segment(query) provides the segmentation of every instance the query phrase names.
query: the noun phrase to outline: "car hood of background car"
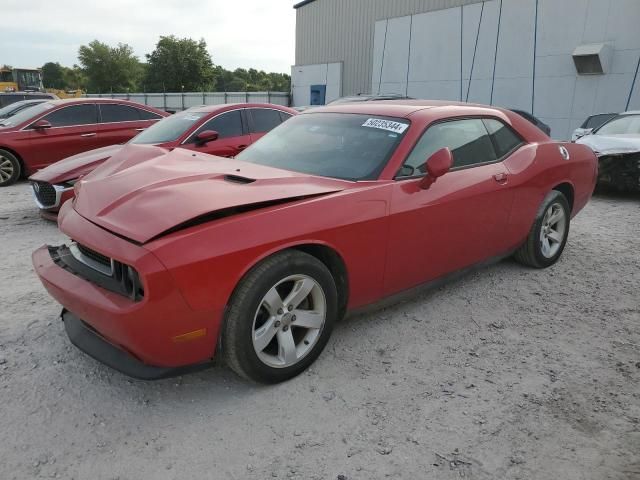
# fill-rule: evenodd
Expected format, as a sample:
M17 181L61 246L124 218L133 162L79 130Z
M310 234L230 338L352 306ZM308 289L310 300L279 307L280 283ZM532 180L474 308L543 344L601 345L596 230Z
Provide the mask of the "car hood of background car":
M627 134L615 135L602 135L594 134L582 137L575 142L577 143L587 145L599 156L631 153L640 152L640 135Z
M81 153L67 158L51 165L39 171L30 177L30 180L46 182L53 184L61 183L75 179L90 172L107 159L122 151L126 154L131 154L137 145L112 145Z
M142 244L171 231L198 223L284 202L341 191L356 184L348 181L312 176L236 160L195 153L181 148L170 152L158 147L141 146L146 157L157 156L142 163L135 158L119 155L110 159L76 184L75 210L90 221L114 233Z

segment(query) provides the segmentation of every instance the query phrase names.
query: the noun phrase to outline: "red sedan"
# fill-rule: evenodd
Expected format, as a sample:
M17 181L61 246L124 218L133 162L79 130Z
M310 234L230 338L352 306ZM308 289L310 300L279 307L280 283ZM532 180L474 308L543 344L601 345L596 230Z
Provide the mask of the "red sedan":
M305 370L321 353L337 320L347 312L444 278L459 270L511 255L527 266L542 268L555 264L565 247L571 218L589 202L598 172L594 153L585 146L551 141L544 133L514 112L482 106L420 101L339 105L315 109L293 117L231 161L177 148L169 153L159 147L146 147L144 164L133 158L112 159L76 184L76 200L63 204L58 227L73 240L62 246L44 246L33 253L34 266L48 292L64 306L62 317L71 341L90 355L121 371L140 378L157 378L183 371L190 365L205 366L218 350L231 368L244 377L262 382L281 382Z
M297 113L294 109L278 105L253 103L254 104L229 104L194 107L164 119L138 135L125 145L113 145L75 155L39 171L30 177L35 200L45 218L54 219L62 203L73 196L73 186L79 177L87 174L112 156L135 157L140 145L155 145L171 150L178 147L218 156L233 157L273 128Z
M0 187L12 184L22 176L28 176L40 169L69 156L108 145L125 142L168 114L163 111L133 102L114 99L75 99L48 101L22 111L11 117L0 120Z

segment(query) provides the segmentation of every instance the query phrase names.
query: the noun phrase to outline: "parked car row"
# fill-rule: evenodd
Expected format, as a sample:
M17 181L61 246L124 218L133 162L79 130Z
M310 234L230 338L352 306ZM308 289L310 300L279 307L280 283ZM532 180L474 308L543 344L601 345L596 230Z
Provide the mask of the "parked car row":
M50 100L20 111L14 115L0 121L0 186L12 184L24 175L28 176L43 168L64 158L93 149L127 141L154 123L169 115L164 111L124 100L102 99L76 99L72 100Z
M287 108L263 105L239 105L195 108L161 120L126 144L92 151L53 165L32 176L36 196L43 207L58 208L38 195L38 188L71 189L76 198L60 205L58 227L69 239L65 244L44 246L33 253L33 265L45 288L63 306L62 317L70 340L89 355L129 375L145 379L160 378L209 365L213 357L221 355L235 372L248 379L270 383L286 380L304 371L321 353L337 320L347 313L476 265L511 255L524 264L539 269L555 264L565 247L571 219L588 203L596 181L597 161L591 149L581 144L555 142L528 120L508 110L459 103L397 100L352 102L312 109L299 114ZM20 128L35 126L47 113L32 117ZM95 102L96 125L100 126L103 105Z
M266 133L296 113L291 108L270 104L227 104L195 107L174 114L154 124L140 133L125 144L116 144L75 155L39 171L30 177L35 198L43 216L54 219L61 204L73 196L73 187L78 178L87 174L111 157L128 158L134 156L145 145L153 145L169 150L179 147L185 149L223 157L234 157Z

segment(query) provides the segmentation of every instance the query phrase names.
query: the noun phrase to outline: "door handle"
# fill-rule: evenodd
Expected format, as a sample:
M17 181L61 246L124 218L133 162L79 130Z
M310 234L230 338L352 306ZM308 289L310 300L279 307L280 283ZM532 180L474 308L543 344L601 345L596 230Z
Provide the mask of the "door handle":
M240 151L241 151L247 148L249 146L247 145L239 145L238 147L237 145L237 150Z
M96 133L85 133L87 134L82 134L79 136L84 137L92 137L96 135Z
M145 130L145 128L137 128L136 131L141 132Z
M507 183L508 177L508 176L506 173L502 172L493 175L494 180L500 184L504 184Z

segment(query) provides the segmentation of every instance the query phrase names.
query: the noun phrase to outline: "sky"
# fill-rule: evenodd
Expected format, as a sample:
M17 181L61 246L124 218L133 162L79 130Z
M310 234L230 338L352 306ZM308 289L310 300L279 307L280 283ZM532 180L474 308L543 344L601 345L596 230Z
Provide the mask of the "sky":
M204 38L214 63L228 69L251 68L273 72L290 73L290 66L294 63L295 43L295 0L59 0L55 2L40 0L0 0L2 24L0 31L0 65L7 64L16 67L39 67L50 60L69 67L77 63L77 49L95 39L114 46L120 43L128 43L141 61L145 61L145 54L152 51L160 36L174 35L198 40Z

